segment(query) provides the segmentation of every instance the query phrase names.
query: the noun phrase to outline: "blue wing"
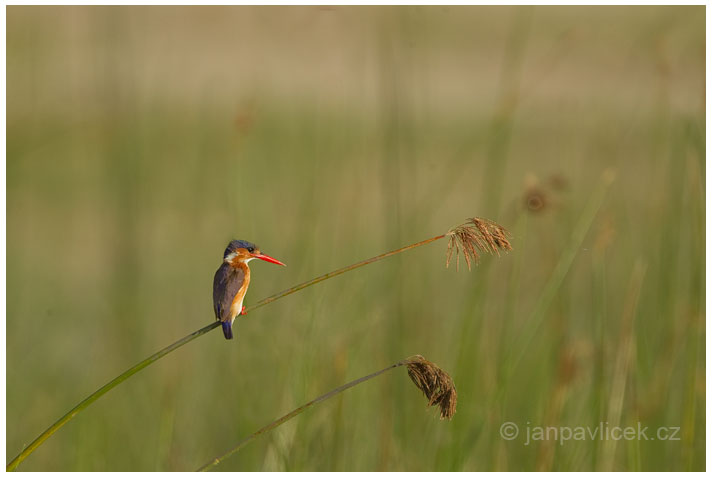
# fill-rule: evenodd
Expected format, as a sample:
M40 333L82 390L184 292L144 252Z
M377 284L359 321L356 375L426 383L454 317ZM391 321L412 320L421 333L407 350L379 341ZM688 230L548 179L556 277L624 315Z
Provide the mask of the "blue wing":
M216 272L214 277L213 292L213 300L216 319L224 322L230 320L230 309L234 298L244 281L245 275L243 271L232 267L225 263L223 263Z

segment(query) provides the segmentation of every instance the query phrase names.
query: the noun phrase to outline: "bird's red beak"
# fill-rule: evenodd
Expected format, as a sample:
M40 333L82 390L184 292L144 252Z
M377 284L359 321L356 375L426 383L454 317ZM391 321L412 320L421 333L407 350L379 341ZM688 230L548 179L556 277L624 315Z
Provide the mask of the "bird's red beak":
M252 254L253 257L278 265L286 266L287 265L283 263L276 259L269 256L265 254Z

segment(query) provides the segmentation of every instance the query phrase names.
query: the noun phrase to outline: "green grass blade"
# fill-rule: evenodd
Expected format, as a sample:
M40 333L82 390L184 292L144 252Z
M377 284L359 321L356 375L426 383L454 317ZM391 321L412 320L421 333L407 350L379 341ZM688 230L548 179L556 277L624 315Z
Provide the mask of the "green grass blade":
M214 322L186 336L140 362L112 380L86 398L63 416L38 437L7 465L6 471L14 471L32 452L76 415L86 408L107 392L136 373L173 351L219 326L219 322Z
M324 401L346 390L395 368L405 364L407 361L400 361L381 370L355 380L334 389L301 406L267 425L241 441L236 446L202 466L196 471L207 471L212 468L238 451L247 444L261 435L277 427L305 411L312 406L316 404Z
M573 263L590 228L606 196L608 190L614 179L614 172L606 171L601 179L598 187L588 202L580 217L567 248L563 252L553 272L549 278L541 294L519 339L515 342L505 368L506 376L509 377L520 362L542 323L548 309L560 288Z
M14 471L33 451L69 421L103 395L136 373L173 351L219 326L219 322L214 322L186 336L140 362L124 372L90 395L63 416L39 436L6 466L6 471ZM442 239L446 235L439 235L347 266L320 276L268 297L245 309L246 311L256 309L312 285L352 270L414 248Z

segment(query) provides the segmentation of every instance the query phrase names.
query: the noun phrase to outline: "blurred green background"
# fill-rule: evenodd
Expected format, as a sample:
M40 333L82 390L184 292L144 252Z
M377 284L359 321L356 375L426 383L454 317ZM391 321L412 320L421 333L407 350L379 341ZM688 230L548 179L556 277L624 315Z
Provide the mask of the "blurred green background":
M451 373L459 392L457 415L442 423L401 368L317 406L251 444L220 466L219 470L705 470L704 260L705 132L705 7L11 7L7 7L7 461L64 413L104 383L157 350L212 321L212 277L230 238L248 239L289 267L255 264L246 304L338 267L442 233L476 214L510 228L514 250L500 258L484 257L474 270L445 268L446 241L440 241L319 284L240 318L231 343L217 330L185 346L114 389L60 430L22 464L20 470L193 470L267 423L328 390L416 353L423 355ZM602 422L612 426L680 427L675 441L642 440L525 441L526 427L595 427ZM510 442L499 436L502 423L517 423L523 435Z

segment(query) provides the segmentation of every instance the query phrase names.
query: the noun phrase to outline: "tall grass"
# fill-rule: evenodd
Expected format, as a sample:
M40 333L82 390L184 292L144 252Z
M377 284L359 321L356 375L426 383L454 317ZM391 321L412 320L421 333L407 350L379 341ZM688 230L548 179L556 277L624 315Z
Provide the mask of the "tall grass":
M422 248L283 298L239 321L235 346L210 333L136 375L66 425L22 464L21 470L186 470L271 421L278 410L290 410L337 385L417 352L447 365L458 388L458 415L444 424L417 413L423 406L409 396L407 378L368 382L309 410L309 420L291 420L220 465L225 470L700 470L705 468L704 312L705 38L704 7L600 7L188 8L9 7L7 11L7 160L6 455L12 457L84 396L135 362L200 327L211 310L210 282L224 244L234 237L250 239L289 264L289 276L255 266L247 304L376 251L393 250L474 211L508 226L517 250L504 261L483 261L472 274L443 269L442 258ZM577 441L567 443L506 441L498 433L502 422L548 426L594 426L611 416L624 426L681 427L680 441ZM607 169L618 174L592 216L587 215ZM260 390L260 400L247 400L245 392Z

